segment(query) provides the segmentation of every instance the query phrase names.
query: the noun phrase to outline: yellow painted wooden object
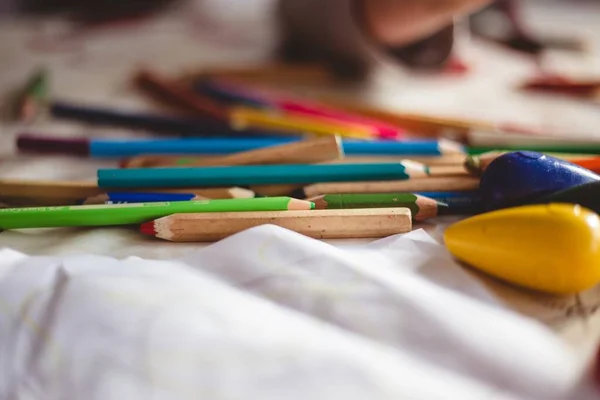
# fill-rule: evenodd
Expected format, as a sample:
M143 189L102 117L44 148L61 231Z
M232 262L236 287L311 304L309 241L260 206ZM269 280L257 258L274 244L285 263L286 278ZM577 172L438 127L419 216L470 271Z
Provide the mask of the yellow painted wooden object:
M496 277L514 284L542 291L559 294L567 294L576 293L592 287L600 282L600 218L593 212L575 204L556 204L525 206L501 210L480 215L459 222L448 228L445 233L446 246L454 256L476 268Z

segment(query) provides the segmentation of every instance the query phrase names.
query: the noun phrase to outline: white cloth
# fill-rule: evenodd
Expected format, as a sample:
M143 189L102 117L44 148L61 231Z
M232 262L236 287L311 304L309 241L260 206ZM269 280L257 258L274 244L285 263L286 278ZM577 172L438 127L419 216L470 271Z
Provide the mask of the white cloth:
M551 332L539 324L497 306L489 294L484 303L438 285L417 272L426 260L443 255L443 249L420 231L358 248L338 248L274 226L262 226L239 234L175 261L151 261L133 257L123 260L98 256L30 257L9 249L0 251L0 397L4 399L200 399L335 399L562 399L574 389L579 373L571 356Z

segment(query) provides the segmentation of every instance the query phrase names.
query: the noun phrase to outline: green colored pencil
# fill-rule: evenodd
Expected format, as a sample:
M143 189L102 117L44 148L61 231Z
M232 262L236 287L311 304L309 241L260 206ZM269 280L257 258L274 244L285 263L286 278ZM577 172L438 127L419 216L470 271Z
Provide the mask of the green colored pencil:
M271 197L269 198L186 201L176 202L144 203L50 207L16 208L0 209L0 229L12 229L73 226L101 226L135 224L140 223L173 214L184 213L219 212L266 211L307 210L314 208L314 204L308 201L295 199L287 197Z
M30 121L39 113L41 108L48 97L49 81L47 70L43 68L34 72L34 73L28 81L18 100L17 111L17 118L22 121Z
M439 212L449 207L445 204L430 198L410 193L374 193L372 194L330 194L318 196L308 200L315 203L315 209L346 209L369 208L380 208L403 207L410 209L414 220L418 221L437 216Z

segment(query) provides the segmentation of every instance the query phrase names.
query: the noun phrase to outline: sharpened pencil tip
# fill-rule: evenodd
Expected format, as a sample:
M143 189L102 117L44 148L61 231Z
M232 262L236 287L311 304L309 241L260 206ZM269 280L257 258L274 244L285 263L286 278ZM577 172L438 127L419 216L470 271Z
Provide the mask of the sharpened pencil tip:
M311 210L315 207L314 203L305 200L301 200L293 198L291 198L288 204L288 210Z
M157 232L156 231L154 225L154 221L149 221L151 222L142 223L140 226L140 232L147 235L155 236Z
M409 177L414 178L423 178L429 176L430 172L429 167L421 163L410 160L404 159L400 162L405 166L405 172Z

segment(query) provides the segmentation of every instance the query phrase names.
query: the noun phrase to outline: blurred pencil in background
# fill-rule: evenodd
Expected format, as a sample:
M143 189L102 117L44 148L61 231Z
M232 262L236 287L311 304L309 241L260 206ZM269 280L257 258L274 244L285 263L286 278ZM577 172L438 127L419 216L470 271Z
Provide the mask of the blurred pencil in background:
M593 154L556 153L543 153L549 156L565 160L597 173L600 173L600 156ZM490 163L500 156L506 153L505 151L491 151L477 155L468 156L465 161L465 167L472 175L479 175L484 172Z
M18 94L15 105L15 115L17 120L24 122L31 122L36 116L40 114L47 101L49 94L49 73L46 68L41 68L36 70L28 80L24 88Z

